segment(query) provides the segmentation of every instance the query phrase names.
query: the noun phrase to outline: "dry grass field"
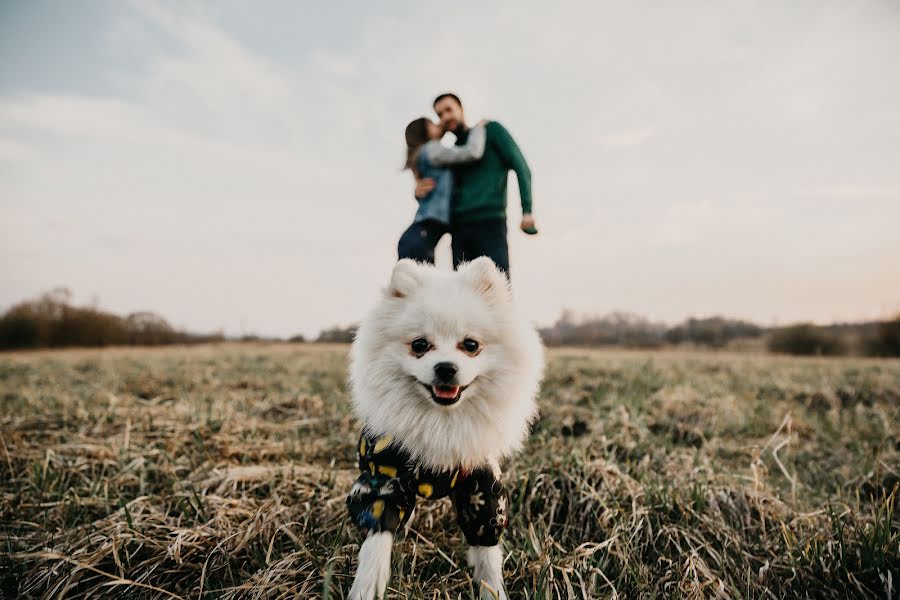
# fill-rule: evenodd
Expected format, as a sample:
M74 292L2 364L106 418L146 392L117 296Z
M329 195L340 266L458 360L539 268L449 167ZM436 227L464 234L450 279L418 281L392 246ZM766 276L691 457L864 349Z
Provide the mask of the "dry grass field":
M900 362L895 360L807 359L748 355L552 350L540 400L542 414L523 455L504 467L514 515L504 538L507 582L512 598L897 598L900 585L900 512L896 501L900 468ZM356 474L354 448L359 428L351 416L345 383L347 346L225 345L183 348L83 350L0 354L0 511L0 595L4 598L344 598L360 538L347 522L343 501ZM448 500L420 503L410 529L397 541L389 598L472 598L472 584L465 566L465 548Z

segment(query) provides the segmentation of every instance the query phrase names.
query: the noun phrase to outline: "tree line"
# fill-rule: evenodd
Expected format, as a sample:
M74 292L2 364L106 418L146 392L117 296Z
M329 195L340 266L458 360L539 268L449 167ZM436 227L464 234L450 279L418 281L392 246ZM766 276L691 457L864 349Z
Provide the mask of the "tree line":
M615 312L599 317L576 317L572 311L565 311L553 325L538 330L547 346L566 346L646 348L686 345L717 349L730 347L738 340L759 340L758 347L779 353L832 356L849 355L880 356L900 356L900 315L889 321L821 326L809 323L767 328L747 321L722 317L691 318L672 326L626 312ZM199 334L178 330L156 313L145 311L119 316L95 307L77 307L72 305L70 291L60 288L14 306L0 317L0 349L52 348L78 346L193 344L227 341L223 333ZM351 343L358 325L327 327L312 341L319 343ZM306 342L304 336L296 335L286 340L249 335L244 335L231 341L261 342Z
M900 315L891 320L863 323L834 324L823 326L810 323L801 323L780 327L764 327L751 322L718 316L707 318L690 318L679 324L671 326L628 313L616 312L604 316L576 318L571 311L564 311L561 317L551 326L539 330L546 345L553 346L618 346L636 348L656 348L665 346L690 345L709 348L726 348L737 340L759 339L762 347L772 352L801 355L841 356L846 355L877 356L900 356Z
M71 294L67 289L58 288L35 299L19 303L0 316L0 349L56 348L77 346L86 347L96 347L116 345L158 345L204 343L222 341L226 338L220 333L198 334L177 330L159 315L148 311L134 312L123 317L94 307L75 307L70 302Z

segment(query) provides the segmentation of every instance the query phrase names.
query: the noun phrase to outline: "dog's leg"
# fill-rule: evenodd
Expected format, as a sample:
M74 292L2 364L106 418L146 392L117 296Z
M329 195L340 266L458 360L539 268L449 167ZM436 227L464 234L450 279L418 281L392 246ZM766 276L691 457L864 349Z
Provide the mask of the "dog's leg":
M390 573L390 564L393 536L390 532L369 533L360 550L357 573L348 596L349 600L374 600L383 598Z
M468 551L468 558L469 564L473 569L473 576L475 584L480 591L480 599L485 600L507 600L503 583L502 568L502 553L498 544L494 546L471 546Z

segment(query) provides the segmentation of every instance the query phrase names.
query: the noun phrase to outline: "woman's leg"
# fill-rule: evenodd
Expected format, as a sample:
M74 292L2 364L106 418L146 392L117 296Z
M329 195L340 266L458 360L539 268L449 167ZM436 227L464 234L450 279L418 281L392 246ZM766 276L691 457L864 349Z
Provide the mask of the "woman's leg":
M425 221L413 224L402 234L398 243L398 260L407 258L422 262L434 264L435 258L435 247L440 239L447 231L446 225L433 221Z

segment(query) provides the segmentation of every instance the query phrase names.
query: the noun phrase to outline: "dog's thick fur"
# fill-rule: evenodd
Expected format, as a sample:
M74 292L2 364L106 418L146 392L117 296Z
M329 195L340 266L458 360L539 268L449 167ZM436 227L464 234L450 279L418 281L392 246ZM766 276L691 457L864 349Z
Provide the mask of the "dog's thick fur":
M536 330L517 313L507 280L490 259L481 257L452 272L407 260L398 261L383 297L361 324L352 347L350 374L353 406L367 433L392 436L419 464L439 470L490 466L498 478L500 461L520 450L537 411L535 399L543 369L543 350ZM370 534L361 547L359 569L349 598L370 600L384 593L389 571L392 536L383 532ZM468 557L477 581L483 581L482 598L494 598L491 587L504 599L500 546L470 548ZM457 402L448 407L437 403L427 389L434 381L436 364L450 362L458 367L457 378L462 391ZM410 350L410 341L424 336L433 347L420 357ZM479 341L480 349L474 356L459 347L465 337Z

